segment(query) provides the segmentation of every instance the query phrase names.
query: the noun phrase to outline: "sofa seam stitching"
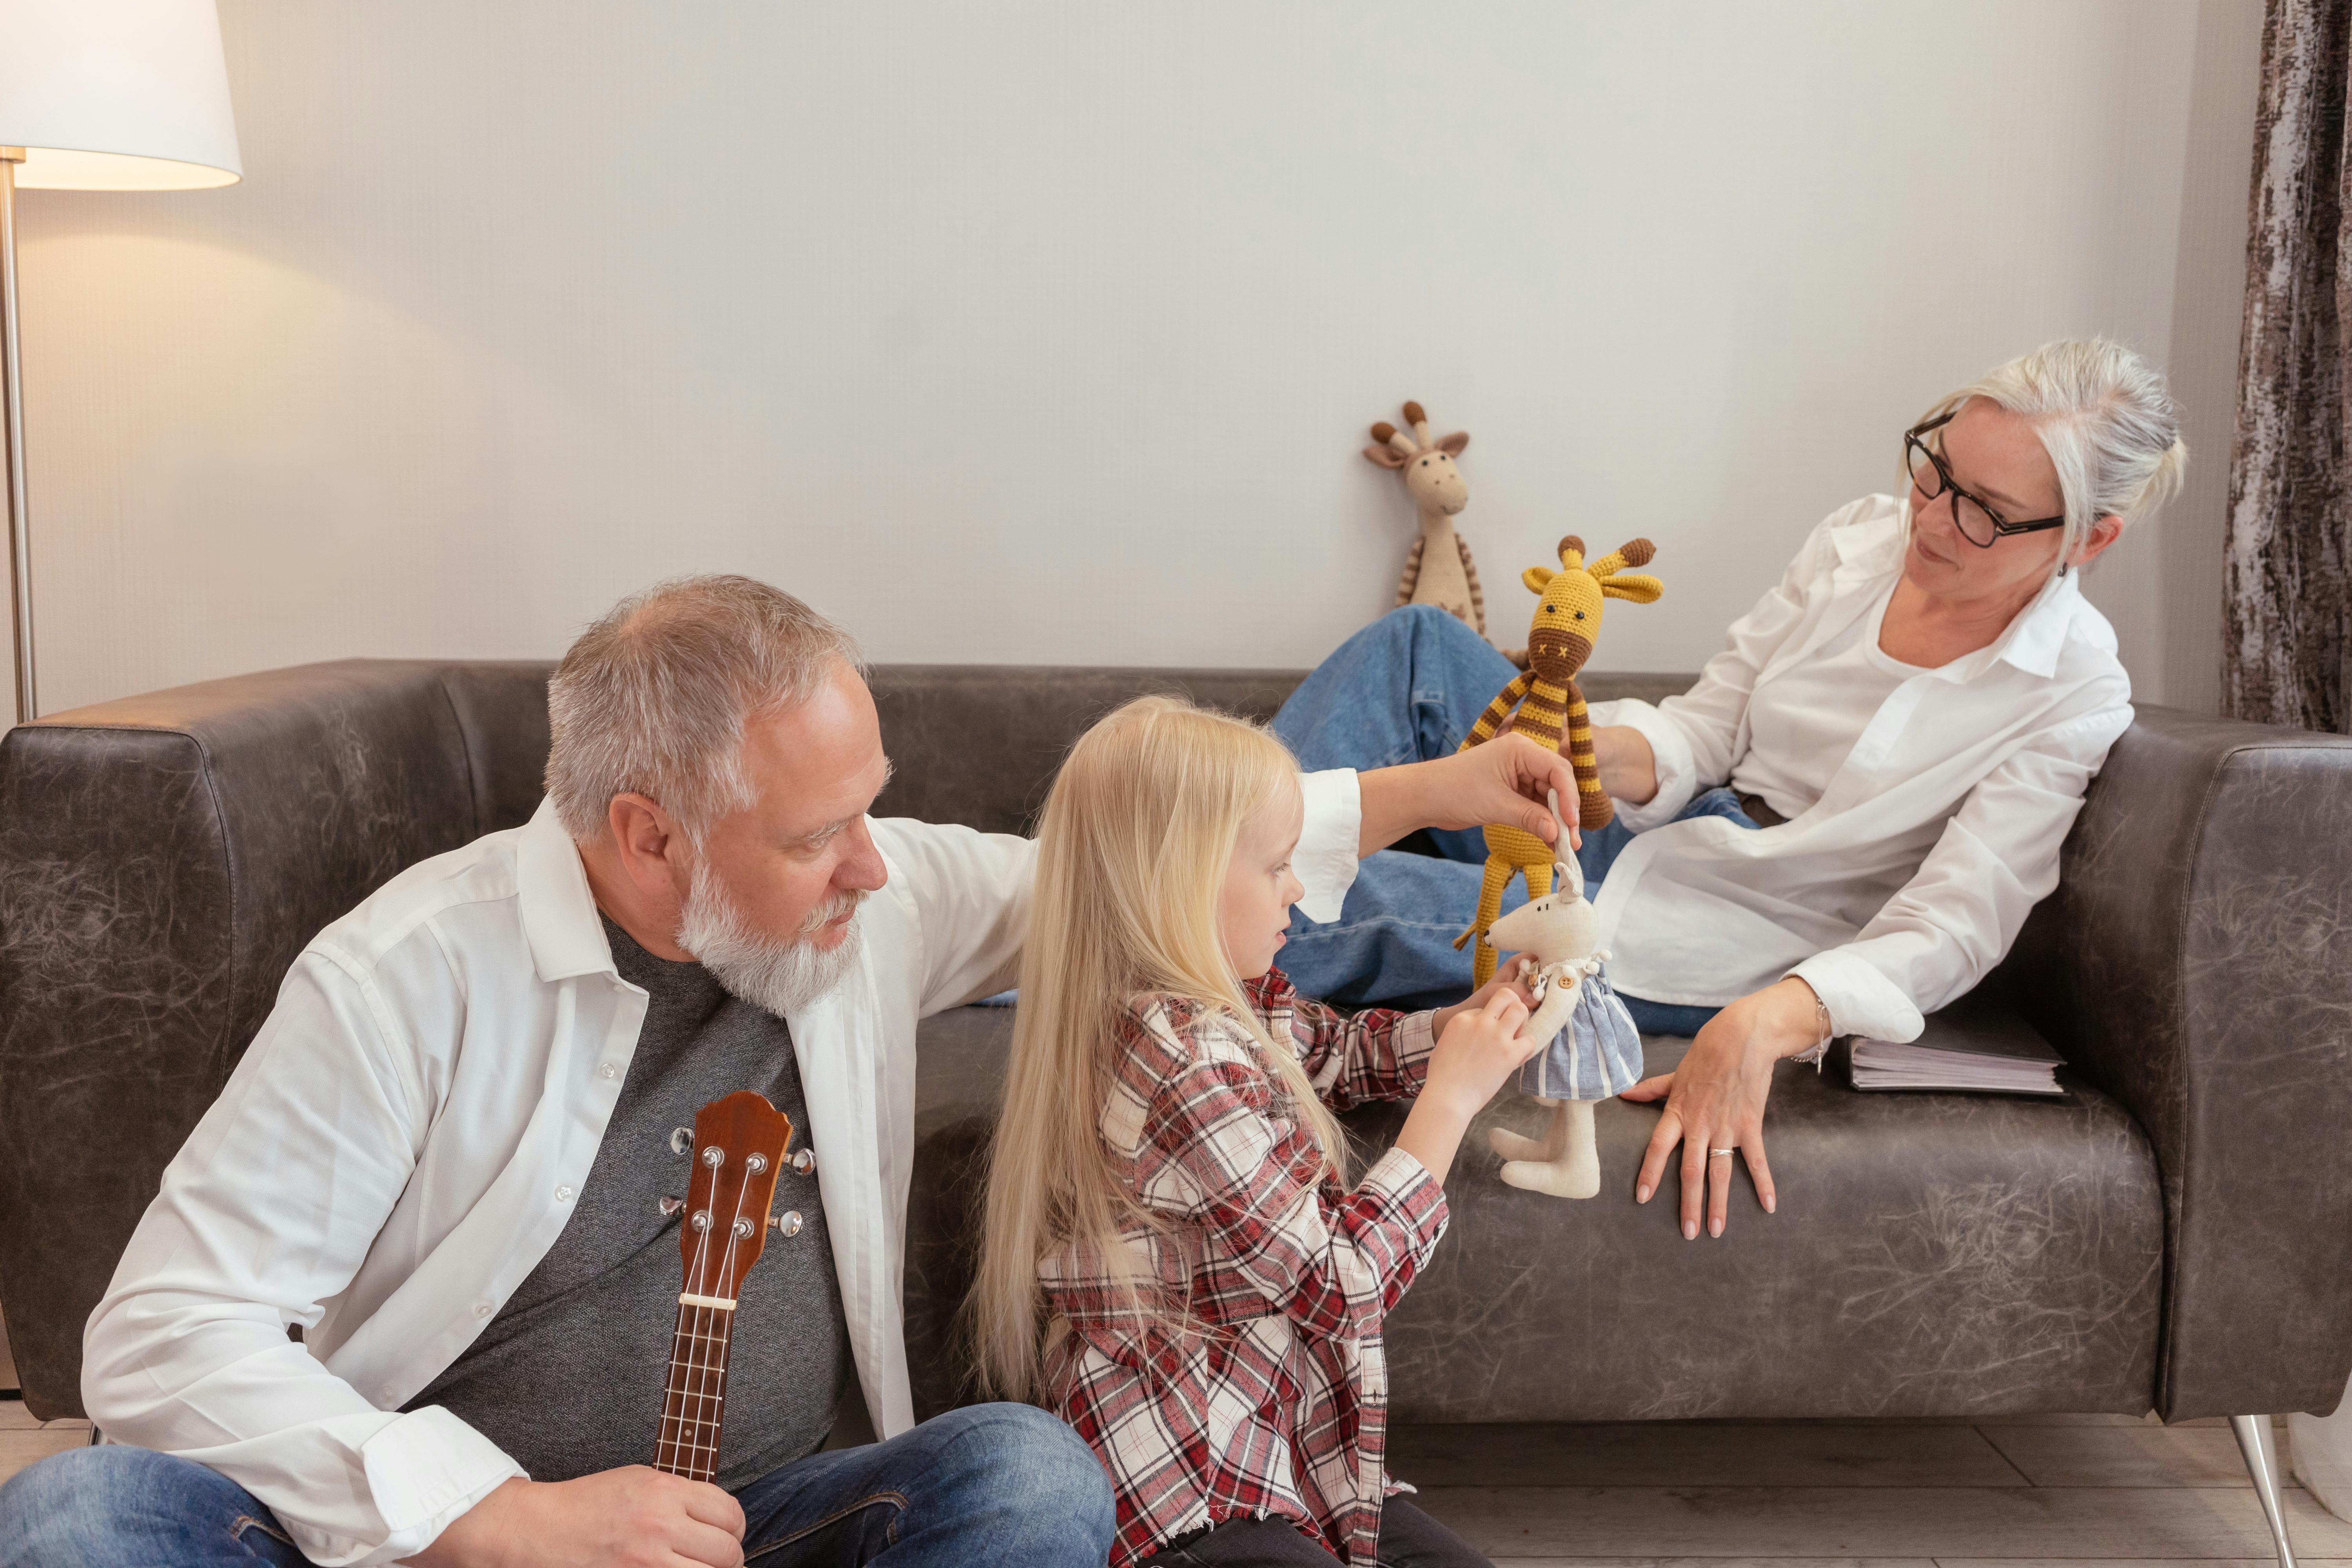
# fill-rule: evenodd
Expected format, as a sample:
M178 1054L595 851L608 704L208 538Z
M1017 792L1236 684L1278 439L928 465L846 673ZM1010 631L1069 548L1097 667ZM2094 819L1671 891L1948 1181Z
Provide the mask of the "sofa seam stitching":
M2278 743L2232 746L2220 760L2200 798L2192 826L2181 901L2176 914L2173 988L2177 1006L2189 997L2188 949L2191 910L2196 894L2197 870L2225 773L2236 758L2249 751L2330 751L2343 748ZM2190 1190L2187 1169L2192 1129L2188 1093L2183 1094L2181 1103L2182 1168L2179 1183L2179 1236L2168 1239L2165 1285L2158 1319L2160 1335L2158 1394L2160 1404L2169 1405L2176 1391L2175 1359L2179 1331L2175 1317L2179 1297L2179 1279L2184 1268L2183 1241L2189 1230Z

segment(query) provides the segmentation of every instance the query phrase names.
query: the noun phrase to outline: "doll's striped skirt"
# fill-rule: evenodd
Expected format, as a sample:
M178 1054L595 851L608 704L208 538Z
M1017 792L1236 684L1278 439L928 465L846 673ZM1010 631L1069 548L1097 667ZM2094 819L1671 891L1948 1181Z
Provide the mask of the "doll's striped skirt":
M1598 1100L1612 1097L1633 1086L1642 1078L1643 1054L1639 1033L1625 1007L1608 984L1603 971L1584 980L1577 1004L1554 1040L1521 1067L1517 1086L1522 1092L1551 1100Z

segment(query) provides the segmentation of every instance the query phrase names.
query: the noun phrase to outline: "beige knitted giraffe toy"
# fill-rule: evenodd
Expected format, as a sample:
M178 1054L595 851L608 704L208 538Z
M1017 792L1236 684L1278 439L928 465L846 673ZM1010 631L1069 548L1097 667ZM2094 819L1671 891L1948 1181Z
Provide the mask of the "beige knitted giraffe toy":
M1564 722L1569 739L1568 753L1579 787L1580 827L1589 833L1611 822L1614 808L1601 784L1587 706L1575 679L1596 646L1605 596L1648 604L1661 597L1664 585L1653 575L1626 574L1622 568L1645 564L1655 555L1652 542L1640 537L1587 565L1581 539L1570 534L1558 544L1561 571L1531 566L1521 581L1540 597L1529 631L1528 668L1495 697L1463 743L1464 750L1493 738L1508 716L1516 731L1547 746L1559 747ZM1523 828L1489 824L1484 830L1488 853L1475 923L1454 942L1457 948L1475 938L1474 984L1482 986L1494 976L1497 953L1486 937L1513 874L1524 874L1531 898L1543 899L1550 889L1554 848Z
M1467 486L1454 459L1467 447L1468 434L1457 431L1433 442L1423 405L1410 400L1402 407L1410 433L1381 421L1370 427L1375 445L1364 448L1364 456L1380 466L1402 472L1406 489L1419 511L1420 535L1412 546L1394 605L1426 604L1437 605L1486 636L1483 594L1470 550L1455 531L1453 521L1467 505Z

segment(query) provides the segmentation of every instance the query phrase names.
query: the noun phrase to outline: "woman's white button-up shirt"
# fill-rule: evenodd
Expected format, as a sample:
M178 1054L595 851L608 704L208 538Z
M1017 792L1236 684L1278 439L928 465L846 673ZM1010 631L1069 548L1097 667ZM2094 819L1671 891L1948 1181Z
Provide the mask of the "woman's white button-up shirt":
M2109 623L2082 595L2073 571L2052 581L1989 648L1853 696L1873 709L1843 762L1773 758L1759 773L1828 778L1818 799L1785 824L1754 832L1719 818L1673 819L1701 791L1727 783L1764 738L1751 725L1756 706L1876 609L1899 577L1908 533L1904 503L1876 495L1841 509L1813 531L1780 583L1738 622L1691 691L1654 706L1636 700L1594 704L1594 722L1636 727L1654 751L1660 789L1648 803L1617 807L1635 832L1594 899L1614 986L1656 1002L1720 1005L1791 973L1803 977L1826 1003L1837 1032L1902 1041L1918 1036L1923 1016L1972 988L2007 952L2032 906L2056 886L2061 846L2109 748L2132 722L2128 682Z
M521 1469L490 1441L443 1407L399 1408L456 1360L544 1255L572 1214L633 1057L647 998L617 975L576 848L546 805L529 824L410 868L313 940L287 975L274 1011L165 1174L85 1333L82 1388L87 1410L109 1436L206 1463L262 1499L312 1562L330 1566L398 1561L425 1548L449 1521ZM870 821L888 879L861 910L861 958L842 985L788 1019L805 1094L846 1322L866 1407L886 1437L913 1426L901 1308L904 1226L913 1154L917 1022L1009 984L1027 928L1035 845L1022 838L900 819ZM1354 773L1305 774L1306 824L1296 857L1310 917L1332 920L1355 873L1360 808Z

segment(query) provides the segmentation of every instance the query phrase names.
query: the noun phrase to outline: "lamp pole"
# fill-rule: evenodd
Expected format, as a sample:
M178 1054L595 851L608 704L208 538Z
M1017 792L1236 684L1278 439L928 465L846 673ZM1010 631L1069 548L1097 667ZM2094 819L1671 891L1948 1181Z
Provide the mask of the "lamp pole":
M5 417L9 552L16 722L27 722L38 716L34 659L33 610L21 379L16 220L16 170L26 156L22 147L0 147L0 417Z

